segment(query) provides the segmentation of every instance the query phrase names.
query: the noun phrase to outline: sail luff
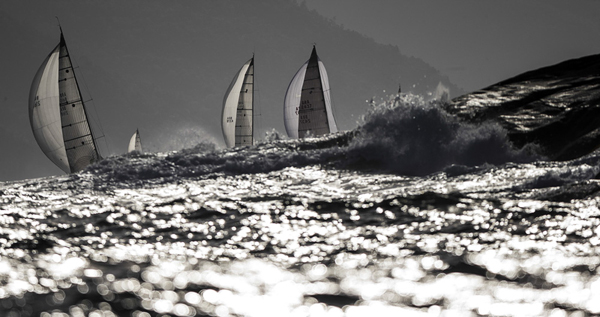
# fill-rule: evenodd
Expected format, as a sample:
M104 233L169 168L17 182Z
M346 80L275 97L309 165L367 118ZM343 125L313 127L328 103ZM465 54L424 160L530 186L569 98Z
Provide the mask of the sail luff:
M127 152L130 153L135 151L135 146L137 134L137 129L136 131L132 136L128 144L128 148Z
M308 63L308 61L303 64L294 76L287 89L284 101L284 123L287 133L290 138L298 138L298 113L301 95L301 92Z
M64 142L59 107L59 86L58 84L60 45L59 43L51 52L43 62L35 76L30 90L29 103L29 111L30 123L35 139L43 153L57 166L66 173L70 173L70 169Z
M323 97L324 95L325 108L327 115L327 121L329 128L329 133L334 133L338 132L337 123L336 123L332 107L332 103L331 99L329 81L327 72L323 63L319 58L318 62L322 85Z

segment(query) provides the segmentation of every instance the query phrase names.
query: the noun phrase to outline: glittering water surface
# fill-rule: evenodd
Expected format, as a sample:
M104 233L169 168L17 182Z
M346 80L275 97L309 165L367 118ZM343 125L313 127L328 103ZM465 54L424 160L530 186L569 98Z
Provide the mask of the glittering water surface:
M440 171L414 176L389 171L385 161L374 162L377 168L355 168L357 150L371 151L364 141L340 143L336 136L315 141L274 141L250 148L220 151L211 148L179 153L114 157L79 174L31 180L0 183L0 316L366 316L587 316L600 313L600 281L598 277L600 233L598 153L570 162L533 161L520 163L449 165ZM252 173L239 172L240 166L252 166Z
M598 181L591 179L598 169L585 163L539 163L480 168L465 174L450 176L447 171L424 177L408 177L324 169L319 167L289 168L274 172L150 183L139 187L99 189L92 174L9 183L2 185L0 282L1 309L10 316L32 315L55 316L155 316L236 315L361 316L365 313L423 315L525 315L580 316L600 312L600 282L597 277L599 236ZM586 195L579 199L563 199L579 195Z

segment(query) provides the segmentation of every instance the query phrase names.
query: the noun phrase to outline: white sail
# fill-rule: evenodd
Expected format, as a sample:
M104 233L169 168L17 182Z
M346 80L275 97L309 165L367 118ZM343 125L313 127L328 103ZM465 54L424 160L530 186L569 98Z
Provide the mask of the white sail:
M299 70L295 75L290 83L287 91L285 96L284 105L284 123L287 133L290 138L298 138L298 113L301 96L302 85L304 81L305 74L308 61L302 65L302 66Z
M138 130L136 130L136 131L131 138L128 147L128 153L135 152L143 153L142 150L141 140L140 135Z
M289 137L294 138L303 138L309 135L319 135L337 132L337 126L334 119L331 107L330 88L327 74L324 65L318 57L314 46L311 56L307 62L303 64L290 83L287 90L284 102L284 123Z
M253 62L254 58L249 59L238 72L232 81L224 97L222 115L222 128L223 134L227 147L249 145L253 145L253 100L254 78L254 66Z
M30 92L29 101L29 112L30 122L34 136L41 149L53 163L67 173L69 173L70 169L64 144L60 117L59 104L58 81L58 63L60 46L57 46L42 64L34 78Z
M67 173L76 172L81 170L90 164L100 159L87 118L84 106L64 38L61 31L61 39L59 44L48 56L42 64L33 80L29 98L29 107L30 123L36 140L42 150L54 164Z

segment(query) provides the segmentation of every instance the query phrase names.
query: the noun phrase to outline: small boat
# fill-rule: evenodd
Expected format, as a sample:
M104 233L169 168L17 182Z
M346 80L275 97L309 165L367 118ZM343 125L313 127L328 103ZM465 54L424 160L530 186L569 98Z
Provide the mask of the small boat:
M128 147L128 153L134 152L143 153L142 149L141 140L139 132L140 131L136 129L136 131L131 138Z
M315 45L309 59L297 72L290 83L286 93L284 104L284 122L287 133L290 138L303 138L309 136L315 136L337 132L337 126L332 112L331 103L330 90L327 73L323 64L317 54Z
M254 72L254 56L246 62L234 77L224 97L222 115L222 128L223 134L227 147L235 147L253 144L253 118Z
M56 165L66 173L74 173L101 159L92 130L89 124L86 110L72 65L71 60L61 27L60 42L45 59L34 77L30 91L29 100L29 115L31 127L35 138L38 144L47 157Z

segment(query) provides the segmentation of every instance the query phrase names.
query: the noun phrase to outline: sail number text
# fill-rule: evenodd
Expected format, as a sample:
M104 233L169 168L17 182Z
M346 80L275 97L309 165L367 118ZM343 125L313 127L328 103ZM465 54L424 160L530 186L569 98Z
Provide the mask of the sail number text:
M295 114L298 115L300 111L304 111L313 109L313 107L310 101L311 100L302 100L300 106L295 108Z
M311 120L308 115L304 114L299 116L299 123L306 124L311 123Z

